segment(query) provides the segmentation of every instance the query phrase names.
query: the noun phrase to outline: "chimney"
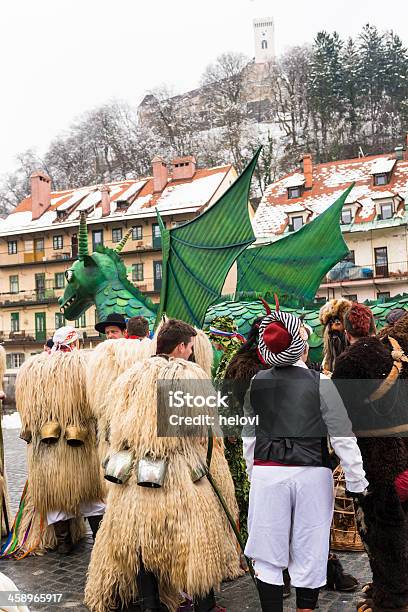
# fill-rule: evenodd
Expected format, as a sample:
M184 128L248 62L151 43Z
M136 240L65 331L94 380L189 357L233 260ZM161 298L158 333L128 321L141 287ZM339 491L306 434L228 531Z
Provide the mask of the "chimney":
M30 178L31 184L32 215L32 221L40 218L45 211L48 210L51 204L51 179L44 171L37 171L32 173Z
M312 158L311 154L307 154L302 157L303 172L305 179L304 189L311 189L313 185L313 165Z
M404 150L403 146L398 146L394 148L395 154L395 159L398 160L403 160L404 158Z
M173 180L187 179L191 179L194 175L196 171L196 160L194 156L185 156L174 159L172 163L173 167L173 174L172 176Z
M108 185L103 185L99 187L99 189L101 193L101 199L102 217L104 217L109 216L111 211L110 204L110 189Z
M168 171L167 166L164 160L159 156L155 156L151 162L152 166L153 176L153 193L161 192L167 184L168 176Z

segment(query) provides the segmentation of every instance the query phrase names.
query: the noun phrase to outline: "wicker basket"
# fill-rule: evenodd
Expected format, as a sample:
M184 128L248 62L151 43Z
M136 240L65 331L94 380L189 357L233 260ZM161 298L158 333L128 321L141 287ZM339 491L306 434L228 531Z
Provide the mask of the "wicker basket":
M335 468L333 475L335 494L335 499L334 514L331 529L331 549L343 551L345 550L352 551L363 551L364 547L358 532L355 515L353 501L345 495L346 488L346 484L342 467L340 465Z

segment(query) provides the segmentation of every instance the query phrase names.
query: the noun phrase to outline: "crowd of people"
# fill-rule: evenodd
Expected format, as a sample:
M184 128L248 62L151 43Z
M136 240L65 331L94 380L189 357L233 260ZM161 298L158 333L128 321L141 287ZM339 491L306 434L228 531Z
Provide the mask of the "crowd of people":
M320 317L324 330L324 352L322 368L310 363L308 341L312 331L303 320L277 307L254 321L246 339L239 334L231 318L217 317L206 333L178 319L163 320L153 335L144 316L125 318L114 312L95 326L107 338L91 351L81 350L77 331L68 325L57 330L40 355L33 356L20 369L16 383L16 401L22 424L21 437L27 442L28 478L17 515L2 550L3 558L18 557L54 549L68 555L85 533L85 517L95 538L85 589L85 603L92 612L106 612L112 608L148 612L184 610L207 612L219 610L214 593L223 580L233 580L249 569L253 574L263 612L283 612L283 598L295 587L297 612L306 612L318 608L319 590L325 585L347 591L358 589L358 580L343 571L338 559L329 551L334 502L332 468L340 462L344 472L348 496L353 500L357 527L370 561L373 577L359 606L360 610L408 612L408 444L404 379L408 377L408 312L390 313L388 326L378 333L369 307L344 300L332 300L321 309ZM241 437L219 437L203 426L195 436L158 436L159 380L175 388L187 380L198 393L207 393L213 384L230 389L230 409L248 417ZM236 538L239 530L245 545L244 556Z

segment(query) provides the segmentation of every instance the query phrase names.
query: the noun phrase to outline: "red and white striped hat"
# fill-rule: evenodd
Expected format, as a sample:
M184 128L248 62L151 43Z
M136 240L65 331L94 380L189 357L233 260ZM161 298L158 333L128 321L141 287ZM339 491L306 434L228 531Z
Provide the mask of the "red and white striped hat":
M259 334L258 353L260 358L266 365L282 367L292 365L297 362L305 351L308 337L308 333L301 320L297 317L290 313L277 310L265 317L262 321L259 328Z

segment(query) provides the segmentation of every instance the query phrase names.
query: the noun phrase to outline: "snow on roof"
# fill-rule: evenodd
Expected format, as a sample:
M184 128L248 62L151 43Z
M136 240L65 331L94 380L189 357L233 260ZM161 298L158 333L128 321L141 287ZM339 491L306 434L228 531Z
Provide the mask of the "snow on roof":
M364 158L359 158L315 165L313 169L313 182L312 189L305 190L301 196L292 204L288 197L286 185L292 181L293 174L282 178L268 186L264 193L253 220L254 231L257 237L272 236L278 236L285 232L288 225L290 213L304 210L310 210L314 213L312 217L323 212L342 195L345 189L349 187L352 182L356 183L345 201L345 205L355 205L352 227L357 230L360 224L366 224L376 219L377 215L376 201L383 199L391 199L397 196L408 201L408 159L401 160L389 159L389 155L381 155ZM380 168L381 172L385 172L384 168L393 170L388 184L379 186L373 185L372 168ZM387 220L382 222L392 224L402 222L405 216L397 215L395 219ZM364 225L359 228L364 231Z
M307 212L305 208L305 207L300 204L293 204L284 207L285 212L289 214L293 213L297 213L302 212L300 213Z
M297 173L296 173L286 179L285 180L285 186L286 188L303 186L305 182L305 178L303 174Z
M157 206L161 212L196 212L210 201L232 167L228 165L205 169L197 169L195 175L191 178L174 180L170 177L164 190L160 193L153 193L153 181L151 177L138 180L132 179L117 181L108 184L110 191L110 214L103 220L116 219L136 215L151 216ZM31 196L24 199L16 208L0 225L0 234L15 233L19 230L24 231L33 230L39 228L57 228L60 223L77 223L80 211L86 211L88 219L95 221L102 218L100 184L57 192L52 192L51 197L51 207L36 220L32 221L31 202ZM134 197L134 201L125 210L117 209L117 201L128 201ZM57 211L62 211L69 214L65 217L57 216Z
M396 162L396 159L387 159L381 158L374 161L372 165L370 174L374 175L375 174L380 174L387 173L391 172Z
M172 185L168 185L163 192L158 202L157 207L160 212L178 209L194 205L200 207L207 203L217 189L220 184L220 174L216 173L198 179L189 183L185 183Z
M257 211L257 212L252 221L254 233L257 237L270 236L274 234L279 234L288 224L288 217L285 212L285 207L278 205L274 207L274 212L273 216L268 214L268 212L265 208L260 206Z
M119 199L122 201L126 201L136 194L146 183L148 179L143 179L145 180L137 181L128 187L121 195Z
M26 225L32 222L32 214L29 210L24 212L16 212L11 214L4 220L4 224L2 226L2 230L5 231L9 229L13 229L22 228Z
M72 207L78 202L79 202L86 196L91 192L88 187L83 189L78 189L73 192L71 196L67 201L63 203L58 206L58 210L63 211L69 210ZM53 197L52 202L53 206L56 202ZM55 200L59 201L59 197Z
M395 197L396 194L390 191L381 191L383 192L373 193L370 195L371 199L374 200L380 199L391 198Z
M132 215L137 213L138 212L143 208L152 200L153 194L149 194L144 196L139 196L128 208L125 214L128 215L132 214Z
M82 202L76 208L76 212L86 211L100 202L102 197L101 191L97 188L96 190L88 194Z

